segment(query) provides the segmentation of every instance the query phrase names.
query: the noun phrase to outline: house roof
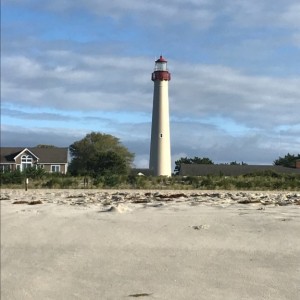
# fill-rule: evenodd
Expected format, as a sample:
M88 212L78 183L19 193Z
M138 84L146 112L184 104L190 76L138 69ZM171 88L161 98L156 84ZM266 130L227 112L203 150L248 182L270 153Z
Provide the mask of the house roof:
M200 164L181 164L179 175L184 176L198 176L215 175L234 176L243 175L255 172L269 171L273 171L279 173L300 174L300 169L283 167L282 166L262 165L222 165Z
M37 159L39 159L35 154L31 152L28 148L24 148L22 151L17 154L14 158L14 160L21 155L22 155L27 152L28 152Z
M1 151L0 160L1 163L15 163L15 162L14 158L21 154L25 149L27 149L35 156L39 159L38 162L39 164L56 163L60 164L64 164L68 162L68 148L63 148L55 147L51 148L29 147L1 147L0 150Z

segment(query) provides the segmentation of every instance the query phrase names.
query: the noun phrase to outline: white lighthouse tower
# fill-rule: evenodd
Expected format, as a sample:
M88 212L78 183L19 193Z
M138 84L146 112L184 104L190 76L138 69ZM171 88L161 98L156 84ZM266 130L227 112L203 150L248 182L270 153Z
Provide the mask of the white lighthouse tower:
M153 105L152 118L151 143L150 152L150 162L149 167L153 172L154 176L171 176L171 158L170 135L169 112L168 86L168 82L171 78L171 74L168 72L167 65L167 60L160 56L160 58L155 61L155 68L152 74L152 80L154 84Z

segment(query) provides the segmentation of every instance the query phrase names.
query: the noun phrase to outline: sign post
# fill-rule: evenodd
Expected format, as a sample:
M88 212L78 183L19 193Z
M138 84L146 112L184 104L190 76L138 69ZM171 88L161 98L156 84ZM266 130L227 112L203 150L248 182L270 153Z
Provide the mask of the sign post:
M25 191L29 190L28 189L28 186L29 180L27 177L25 180Z

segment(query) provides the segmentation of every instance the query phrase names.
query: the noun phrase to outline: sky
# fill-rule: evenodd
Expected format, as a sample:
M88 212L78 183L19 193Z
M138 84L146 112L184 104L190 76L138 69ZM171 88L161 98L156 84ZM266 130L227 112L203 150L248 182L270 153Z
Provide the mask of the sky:
M166 1L126 0L1 0L1 146L34 146L44 143L66 148L92 131L115 135L135 156L134 167L147 168L149 159L153 92L153 83L151 79L155 60L162 54L168 61L168 68L172 76L169 87L172 162L182 157L207 157L216 163L243 162L250 164L272 164L275 159L288 153L297 155L300 150L300 0L172 0Z

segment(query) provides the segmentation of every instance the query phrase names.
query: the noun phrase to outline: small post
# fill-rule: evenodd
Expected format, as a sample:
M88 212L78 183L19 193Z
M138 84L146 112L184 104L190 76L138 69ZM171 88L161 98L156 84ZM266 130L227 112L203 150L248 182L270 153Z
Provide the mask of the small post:
M84 177L84 188L86 188L87 184L87 179L85 175Z
M25 180L25 191L29 190L28 189L28 186L29 180L27 177Z

